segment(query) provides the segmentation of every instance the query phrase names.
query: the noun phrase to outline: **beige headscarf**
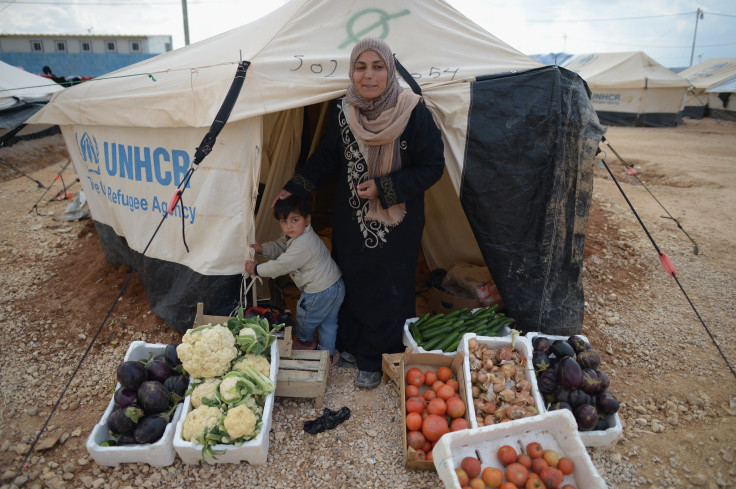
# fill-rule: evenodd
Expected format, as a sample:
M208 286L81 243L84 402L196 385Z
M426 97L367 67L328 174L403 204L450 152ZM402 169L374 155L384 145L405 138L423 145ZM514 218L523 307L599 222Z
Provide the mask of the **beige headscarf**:
M351 54L349 71L350 85L345 96L351 108L348 120L351 130L361 144L367 147L367 178L372 179L392 173L401 168L400 150L396 142L404 130L414 108L421 98L417 94L402 89L397 78L394 60L390 47L381 39L373 38L364 38L355 45ZM371 99L364 98L358 92L353 82L353 73L356 60L364 51L375 51L386 64L388 78L385 91L378 97ZM365 218L369 220L376 220L393 227L400 223L406 213L405 204L396 204L384 210L379 199L371 199L369 203L369 208Z

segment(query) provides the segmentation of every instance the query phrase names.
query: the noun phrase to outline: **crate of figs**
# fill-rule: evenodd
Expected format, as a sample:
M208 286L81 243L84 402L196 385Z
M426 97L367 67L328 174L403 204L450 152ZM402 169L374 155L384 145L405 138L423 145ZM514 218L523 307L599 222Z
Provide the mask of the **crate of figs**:
M532 363L536 377L538 389L544 400L541 412L565 409L573 413L583 442L586 446L606 447L614 445L622 434L622 426L618 415L619 403L612 389L609 377L601 365L601 356L584 335L558 336L528 333L527 337L531 342L533 350Z

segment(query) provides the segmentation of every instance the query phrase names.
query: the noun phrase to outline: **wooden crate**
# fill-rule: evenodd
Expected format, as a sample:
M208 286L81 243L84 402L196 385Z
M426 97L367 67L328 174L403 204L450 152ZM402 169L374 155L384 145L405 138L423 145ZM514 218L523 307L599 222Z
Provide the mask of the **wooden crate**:
M398 393L400 390L399 373L401 360L403 356L403 353L397 353L393 354L383 354L382 359L383 383L387 383L389 379L393 380L395 389Z
M281 357L277 379L275 395L281 397L314 398L316 410L322 410L331 360L328 350L292 350L289 357Z
M194 327L195 327L205 324L226 324L230 317L224 316L205 315L203 312L203 303L197 303L196 313L194 321ZM277 343L279 351L279 357L281 358L290 356L292 351L292 326L287 326L284 330L284 339L277 339Z

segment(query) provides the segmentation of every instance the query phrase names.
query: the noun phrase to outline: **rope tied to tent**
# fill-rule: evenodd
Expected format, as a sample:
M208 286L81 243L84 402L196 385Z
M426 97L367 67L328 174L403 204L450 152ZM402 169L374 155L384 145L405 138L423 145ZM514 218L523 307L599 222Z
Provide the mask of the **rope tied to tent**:
M637 220L649 239L656 251L660 262L668 275L672 276L703 327L723 359L735 379L736 377L736 372L728 360L716 339L700 315L697 309L677 277L677 272L674 264L666 253L661 250L645 225L618 181L603 157L600 162L606 169L632 211Z
M58 399L53 405L41 428L36 434L13 478L8 481L11 486L24 470L29 466L28 461L50 420L53 416L95 342L112 313L115 307L122 297L133 275L137 270L156 236L170 213L168 212L163 214L161 219L144 249L138 256L137 260L123 284L119 293L111 305L73 372L60 394ZM224 126L241 89L245 77L245 73L251 62L241 61L238 65L235 78L218 113L216 118L204 140L197 150L199 157L195 157L196 166L209 154L217 136ZM189 170L175 192L176 200L181 201L181 197L189 182L194 171L195 167L191 165ZM204 144L209 147L209 151L199 153ZM171 201L169 209L171 210Z
M627 163L611 145L609 141L603 135L602 140L609 147L626 169L627 173L635 178L668 215L661 217L671 219L693 244L693 253L698 256L699 250L697 242L688 234L679 221L679 220L674 217L654 195L650 190L638 176L633 164Z

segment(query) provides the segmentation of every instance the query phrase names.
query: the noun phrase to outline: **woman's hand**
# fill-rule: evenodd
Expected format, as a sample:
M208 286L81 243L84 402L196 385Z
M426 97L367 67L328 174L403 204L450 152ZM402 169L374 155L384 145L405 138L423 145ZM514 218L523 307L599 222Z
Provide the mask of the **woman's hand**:
M277 195L271 203L269 207L274 209L275 204L278 200L282 200L287 198L292 195L292 193L283 189L277 194Z
M247 260L245 263L245 268L246 272L252 275L255 273L256 263L255 261Z
M375 182L373 179L371 179L360 183L357 187L357 194L359 198L369 200L375 199L379 197L379 192Z
M250 244L250 247L254 249L256 253L262 253L263 251L262 245L261 245L257 242Z

